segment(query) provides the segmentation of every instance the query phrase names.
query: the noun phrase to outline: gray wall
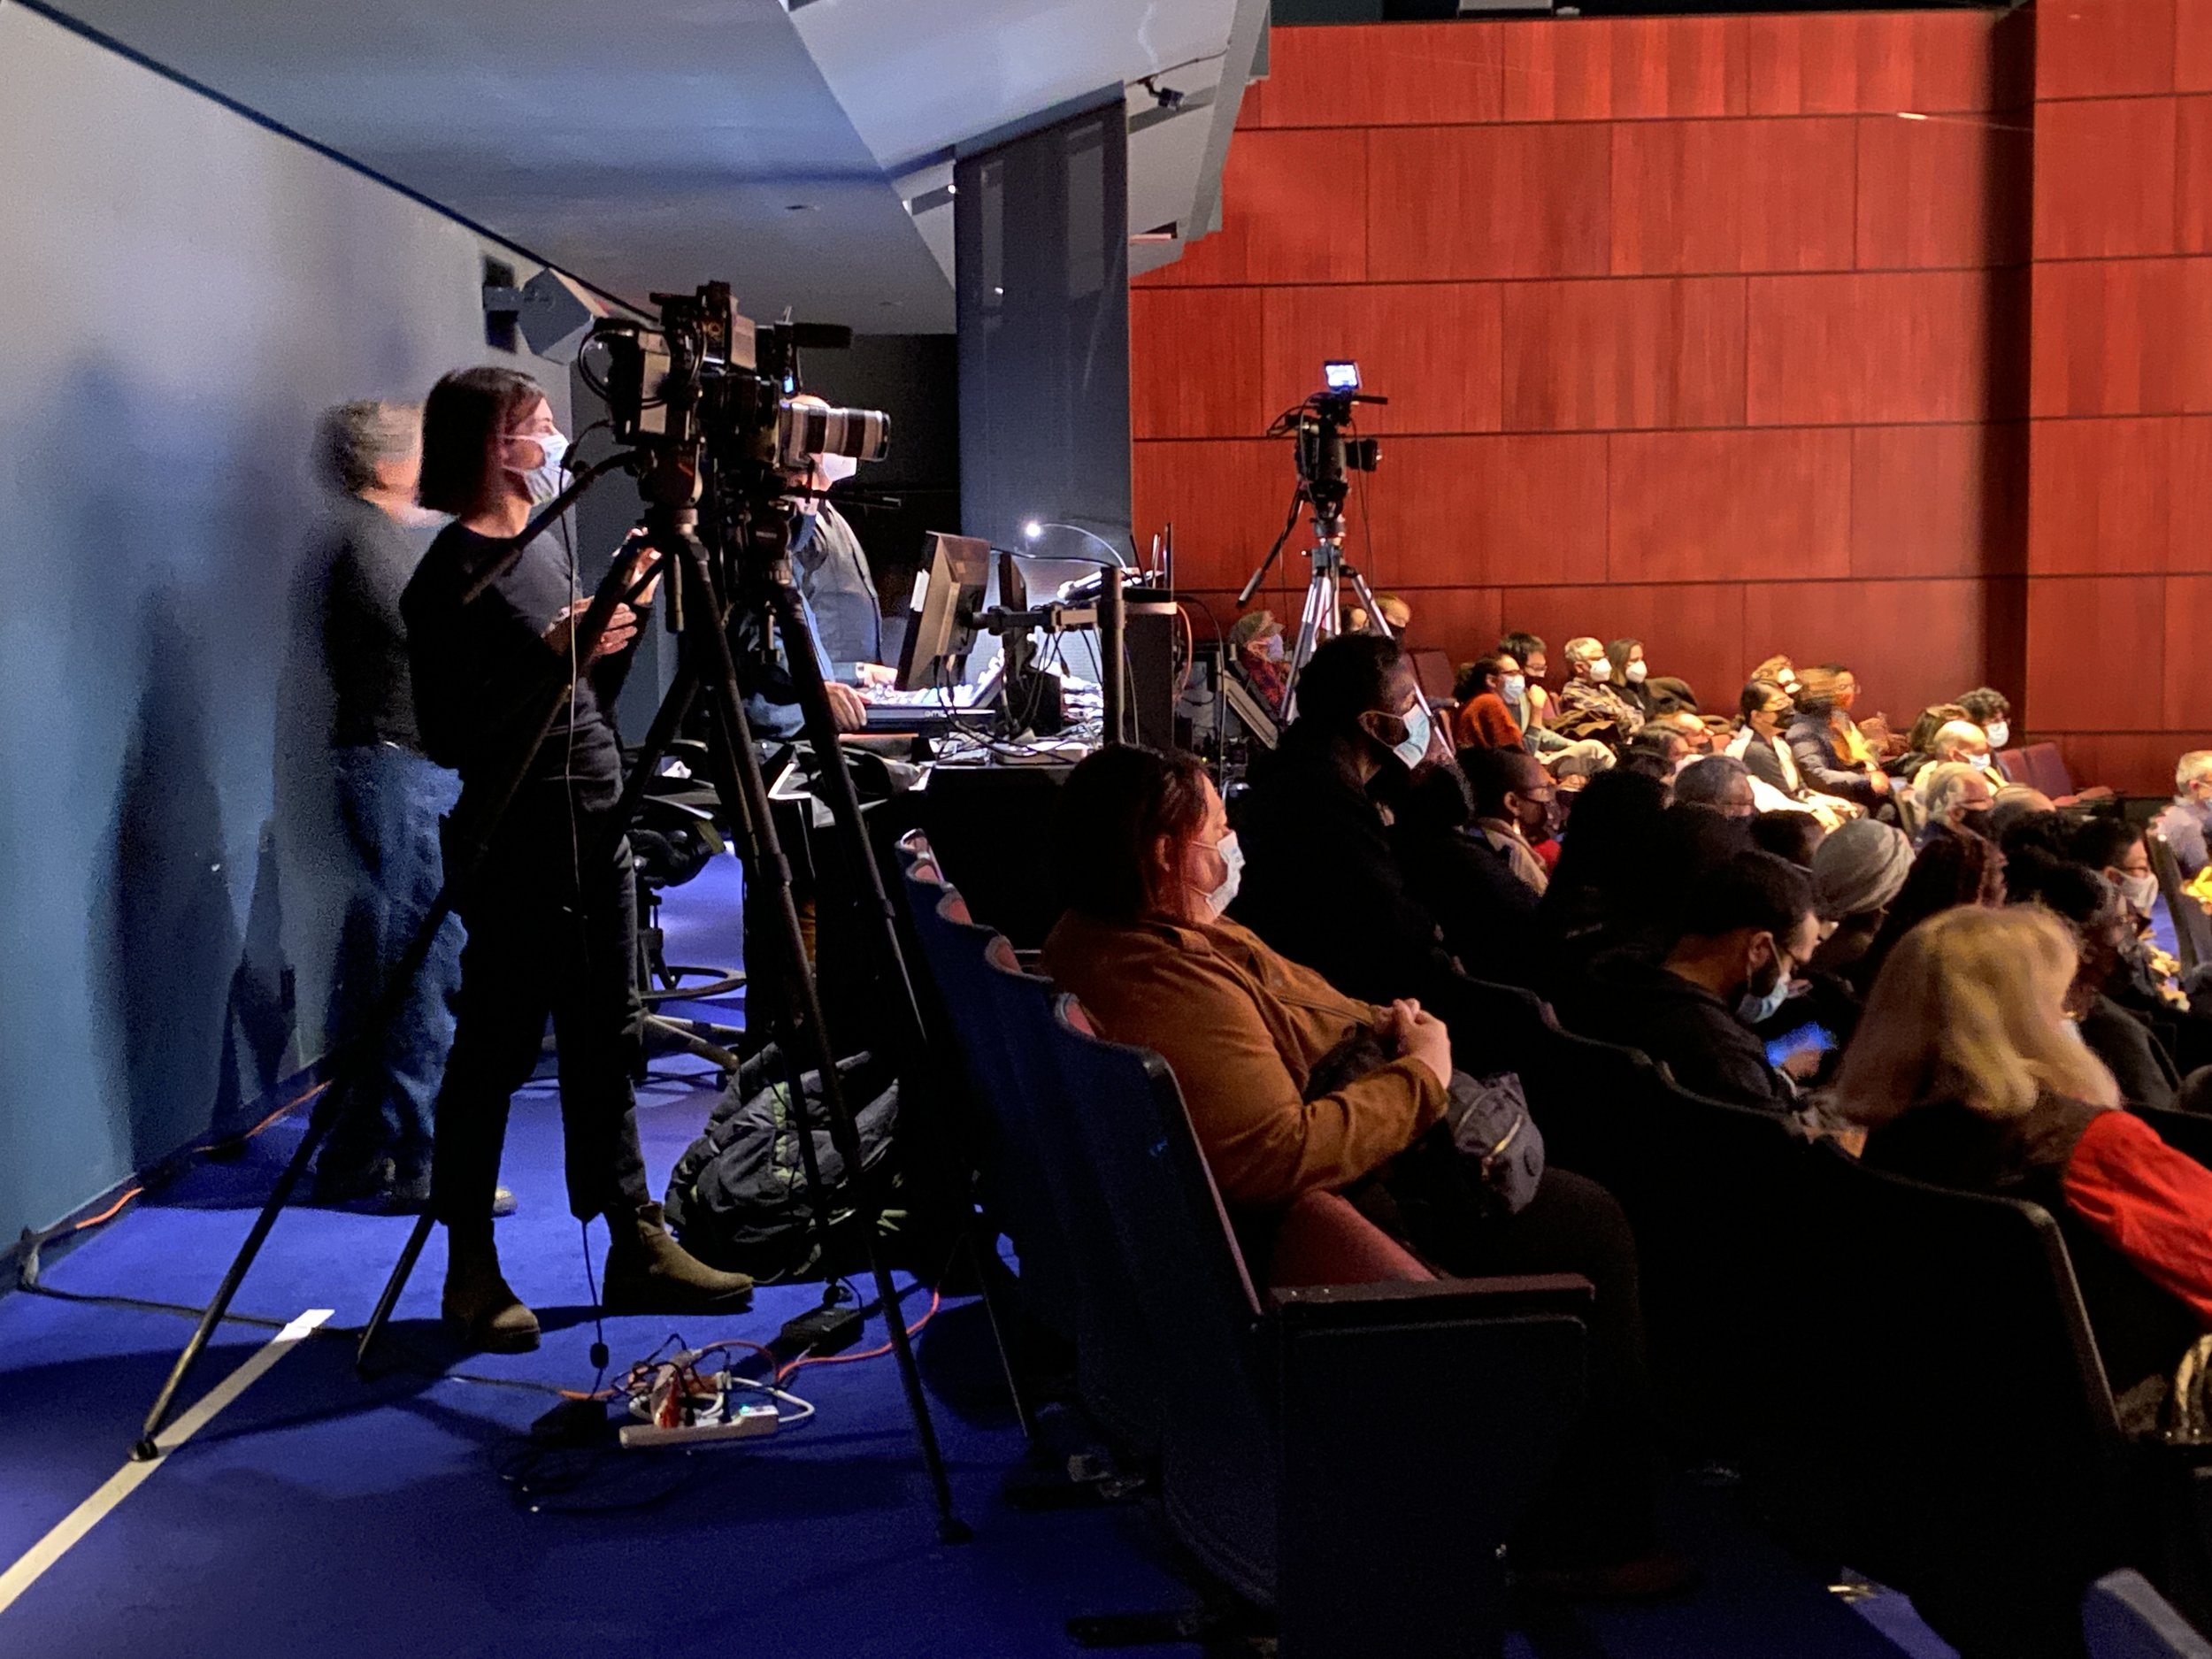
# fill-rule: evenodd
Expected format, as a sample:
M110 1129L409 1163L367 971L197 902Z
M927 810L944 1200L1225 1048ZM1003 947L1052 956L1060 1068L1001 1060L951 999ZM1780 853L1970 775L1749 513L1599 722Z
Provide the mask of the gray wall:
M486 357L480 300L481 242L437 213L20 9L0 3L0 1240L50 1220L247 1108L263 1081L319 1053L333 932L318 662L296 642L295 613L319 497L304 462L315 412L349 396L420 397L440 372ZM567 376L527 360L565 413Z

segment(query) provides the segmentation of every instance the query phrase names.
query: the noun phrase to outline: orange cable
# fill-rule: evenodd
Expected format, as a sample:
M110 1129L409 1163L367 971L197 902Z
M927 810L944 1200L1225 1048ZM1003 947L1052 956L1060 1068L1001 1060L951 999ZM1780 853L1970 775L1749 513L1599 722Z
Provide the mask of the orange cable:
M128 1202L143 1193L143 1187L134 1187L121 1194L110 1208L100 1214L72 1224L71 1231L84 1230L102 1224L114 1217Z

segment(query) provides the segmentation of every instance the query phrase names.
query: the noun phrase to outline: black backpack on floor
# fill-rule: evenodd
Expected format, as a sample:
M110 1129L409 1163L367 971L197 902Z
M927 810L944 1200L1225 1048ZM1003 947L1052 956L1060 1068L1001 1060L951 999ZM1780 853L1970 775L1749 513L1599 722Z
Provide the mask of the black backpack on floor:
M831 1199L832 1262L822 1263L822 1240L790 1106L790 1067L773 1044L744 1062L719 1101L703 1133L674 1167L664 1202L667 1221L687 1250L704 1263L768 1282L851 1271L863 1257L863 1241L853 1235L856 1193L846 1186L846 1166L830 1134L818 1071L807 1071L802 1080L818 1169ZM900 1214L891 1206L895 1181L887 1169L898 1114L898 1082L889 1067L864 1052L838 1063L843 1095L856 1114L863 1174L886 1204L882 1231L895 1230Z

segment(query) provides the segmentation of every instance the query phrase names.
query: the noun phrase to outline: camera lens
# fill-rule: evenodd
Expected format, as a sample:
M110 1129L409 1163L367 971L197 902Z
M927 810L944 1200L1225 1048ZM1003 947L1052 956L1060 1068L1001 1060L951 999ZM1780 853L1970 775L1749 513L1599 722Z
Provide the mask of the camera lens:
M890 420L887 415L879 411L782 402L779 404L779 448L790 465L800 465L806 457L837 454L862 461L879 460L887 451Z

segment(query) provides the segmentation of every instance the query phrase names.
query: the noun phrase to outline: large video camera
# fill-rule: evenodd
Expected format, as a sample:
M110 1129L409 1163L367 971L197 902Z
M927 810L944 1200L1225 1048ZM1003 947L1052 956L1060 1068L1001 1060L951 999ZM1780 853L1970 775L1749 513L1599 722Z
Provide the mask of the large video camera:
M1342 534L1342 508L1348 491L1348 472L1375 471L1379 462L1379 444L1376 437L1347 437L1355 403L1386 404L1386 397L1361 393L1357 363L1347 360L1324 364L1324 387L1279 418L1269 435L1294 435L1301 494L1311 505L1322 537Z
M887 448L890 418L880 411L800 403L802 349L849 347L852 331L841 326L787 323L759 325L738 312L728 284L712 281L689 295L653 294L660 312L658 328L627 319L603 319L589 336L606 353L607 371L592 383L605 399L615 441L647 457L640 482L649 501L682 507L698 500L703 458L723 493L731 516L752 522L757 538L763 516L787 519L791 473L810 466L813 457L834 453L869 462L881 458Z

